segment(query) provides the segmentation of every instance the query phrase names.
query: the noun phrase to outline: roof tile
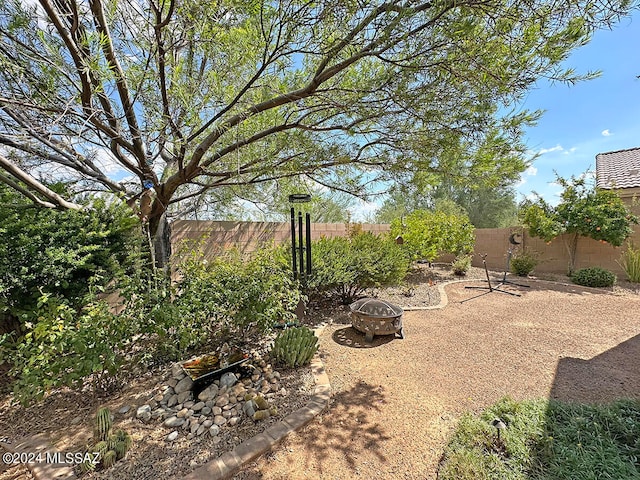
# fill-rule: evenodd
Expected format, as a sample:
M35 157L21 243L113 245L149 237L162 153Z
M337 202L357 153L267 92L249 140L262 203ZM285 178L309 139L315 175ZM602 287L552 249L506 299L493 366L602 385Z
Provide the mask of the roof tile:
M640 187L640 147L610 152L602 153L596 155L596 184L598 188L610 189L615 188L629 188Z

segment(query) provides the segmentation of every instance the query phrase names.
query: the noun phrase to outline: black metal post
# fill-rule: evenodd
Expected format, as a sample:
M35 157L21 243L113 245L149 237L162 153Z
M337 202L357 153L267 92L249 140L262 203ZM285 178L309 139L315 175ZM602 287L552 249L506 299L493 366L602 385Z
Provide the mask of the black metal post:
M294 207L291 207L291 234L292 248L291 253L292 251L292 267L294 278L295 280L297 277L297 263L296 259L297 255L295 228L295 211Z
M311 225L310 214L306 213L305 219L306 223L306 239L305 237L306 245L306 251L307 255L306 262L306 275L309 276L311 275L312 264L311 255Z
M300 255L299 260L300 260L299 267L300 276L303 277L304 275L304 254L303 233L302 212L298 212L298 216L299 244Z

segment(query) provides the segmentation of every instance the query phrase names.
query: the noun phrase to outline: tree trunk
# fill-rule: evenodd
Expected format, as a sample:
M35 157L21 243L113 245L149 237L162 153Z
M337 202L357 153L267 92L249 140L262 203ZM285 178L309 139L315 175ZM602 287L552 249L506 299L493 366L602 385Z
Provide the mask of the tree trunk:
M570 276L574 273L575 269L576 258L579 235L578 233L574 233L567 241L566 237L564 242L568 252L569 257L568 270L568 275Z
M171 236L170 225L167 218L166 211L162 203L156 199L153 204L153 208L149 218L148 226L153 257L155 263L155 267L168 272L170 263L171 249Z

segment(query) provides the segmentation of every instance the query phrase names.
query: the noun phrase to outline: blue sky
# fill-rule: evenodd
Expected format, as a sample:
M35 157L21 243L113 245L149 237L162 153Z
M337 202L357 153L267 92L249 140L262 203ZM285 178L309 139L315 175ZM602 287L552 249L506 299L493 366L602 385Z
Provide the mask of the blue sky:
M635 147L640 147L640 81L637 77L640 73L640 12L636 11L632 18L624 19L610 30L597 31L589 44L576 50L563 65L582 73L588 71L599 70L603 72L599 78L569 86L557 83L540 82L537 88L529 93L521 106L530 110L541 109L545 111L537 126L527 129L526 142L531 151L541 153L532 166L522 177L522 183L517 187L518 201L536 191L549 201L556 204L561 187L553 184L555 170L562 176L578 175L586 171L595 169L595 156L599 153Z

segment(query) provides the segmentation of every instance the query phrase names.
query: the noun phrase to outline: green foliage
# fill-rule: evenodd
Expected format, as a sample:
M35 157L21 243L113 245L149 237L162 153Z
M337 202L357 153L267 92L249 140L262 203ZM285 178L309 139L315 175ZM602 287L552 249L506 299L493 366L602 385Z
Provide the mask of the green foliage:
M591 287L610 287L614 285L616 281L616 276L611 272L605 269L598 267L590 267L575 271L571 277L572 282L579 285Z
M302 327L294 327L286 329L277 335L271 353L274 359L290 368L294 368L305 365L310 362L318 348L317 344L318 340L313 331L304 326Z
M110 312L107 303L93 300L78 312L64 300L43 294L33 311L22 314L25 330L24 335L16 339L16 333L0 338L0 362L8 361L11 366L9 373L16 378L13 387L16 397L24 403L41 398L51 389L63 386L78 387L85 384L87 377L91 377L93 388L108 388L118 372L124 374L126 358L133 348L132 338L138 325L130 324Z
M519 276L526 277L531 273L538 263L538 256L528 251L524 250L513 255L510 262L510 268L511 272Z
M629 243L626 250L622 255L619 264L624 270L630 282L640 283L640 248L635 248L633 244Z
M452 268L455 275L460 276L465 276L471 266L472 261L472 257L469 255L461 255L455 259L452 263Z
M180 348L185 348L194 342L206 342L215 334L223 333L242 337L250 331L263 332L269 331L277 322L294 321L293 311L302 297L297 284L292 278L285 247L260 249L249 258L244 258L238 251L230 251L216 258L205 260L201 251L195 249L185 256L177 268L182 278L178 286L175 299L169 313L174 319L172 325L182 334L199 335L200 340L191 336L178 338Z
M598 189L588 185L584 177L578 178L572 176L569 181L558 176L556 180L564 189L561 195L561 201L555 208L539 197L534 201L528 201L523 204L522 211L523 221L528 227L530 235L549 241L562 234L570 234L570 238L564 240L569 254L569 275L574 271L578 237L583 236L619 247L633 233L631 225L639 223L637 219L614 191Z
M579 478L604 478L627 479L640 477L637 461L640 449L637 439L640 432L640 402L627 400L601 405L590 405L541 400L518 402L505 398L486 410L477 418L466 413L461 419L451 441L445 451L438 476L439 480L473 480L477 479L494 480L571 480ZM492 423L497 417L507 425L498 439L497 432Z
M94 441L98 441L88 453L98 453L98 458L96 463L86 461L79 467L82 473L95 470L96 466L101 464L103 468L110 468L119 460L125 457L132 445L132 439L128 433L120 429L112 433L112 414L108 408L102 407L97 410L94 426Z
M320 294L328 292L338 294L343 304L350 303L368 288L390 285L397 285L405 278L409 265L409 260L398 245L388 236L380 236L367 232L357 232L357 227L349 237L322 238L312 243L312 256L313 274L307 286L313 291Z
M393 237L402 236L404 242L402 247L413 260L424 259L431 261L444 254L451 254L458 255L471 253L475 240L473 227L465 215L457 214L449 214L441 212L432 212L424 210L418 210L401 219L395 219L391 225L391 233Z
M138 221L129 207L117 201L108 204L100 198L95 198L81 211L67 210L63 211L44 208L26 208L28 204L22 204L22 208L7 205L17 202L16 195L0 183L0 309L6 308L16 315L22 310L33 308L42 294L56 295L64 298L74 306L79 306L91 287L104 288L113 278L129 274L139 260L142 243Z

